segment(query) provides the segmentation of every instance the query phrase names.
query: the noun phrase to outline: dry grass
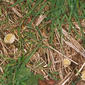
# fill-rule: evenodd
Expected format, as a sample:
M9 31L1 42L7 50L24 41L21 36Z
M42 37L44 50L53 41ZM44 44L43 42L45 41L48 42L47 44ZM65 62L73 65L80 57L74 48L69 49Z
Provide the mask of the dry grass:
M25 15L27 11L24 6L23 8L26 10L21 11L21 9L19 5L17 3L17 5L13 7L8 7L13 4L15 3L13 2L9 2L9 0L8 0L0 3L1 14L0 15L0 69L1 73L0 74L0 78L2 77L5 72L5 66L9 64L10 64L11 60L15 60L17 62L19 58L21 58L24 54L24 56L29 56L29 55L33 50L33 49L37 48L37 45L41 43L42 45L42 46L38 48L36 52L34 53L30 59L31 60L27 60L25 64L28 69L29 67L32 73L33 71L35 75L38 74L44 75L43 76L45 80L49 80L52 79L56 81L56 84L54 85L79 85L84 85L85 83L84 84L80 84L78 83L83 82L80 77L81 77L81 71L85 69L85 50L83 46L82 40L79 38L80 39L76 39L76 35L73 30L72 30L69 35L69 24L63 24L61 25L62 33L62 39L61 36L59 34L57 26L56 27L54 30L53 41L53 43L49 43L50 33L51 32L50 28L50 24L52 24L52 22L51 20L45 21L45 17L46 18L49 16L44 14L41 14L36 17L31 16L24 19L24 15ZM5 44L4 42L4 38L7 33L11 33L15 34L16 38L17 38L13 44ZM75 20L71 22L73 23L75 28L79 34L79 35L83 35L81 33L80 27L76 21ZM71 61L71 65L67 66L69 67L64 67L63 63L63 59L66 58ZM85 27L85 23L84 20L81 20L81 23L80 23L82 27ZM47 6L46 5L44 10L49 10L49 7ZM31 26L28 26L28 25L32 20L34 18L34 20L31 24ZM44 25L45 24L48 26L44 27L45 29L42 28ZM36 0L35 1L32 5L34 5L36 4ZM45 1L45 0L41 3L43 4ZM34 11L36 11L40 8L38 8ZM72 82L75 82L75 84L72 84ZM39 27L39 29L35 28L38 27ZM26 57L24 58L26 61ZM22 3L21 3L22 5L24 4ZM9 85L11 84L6 84ZM3 85L2 83L1 85ZM24 63L24 60L23 61ZM28 61L30 62L27 62Z

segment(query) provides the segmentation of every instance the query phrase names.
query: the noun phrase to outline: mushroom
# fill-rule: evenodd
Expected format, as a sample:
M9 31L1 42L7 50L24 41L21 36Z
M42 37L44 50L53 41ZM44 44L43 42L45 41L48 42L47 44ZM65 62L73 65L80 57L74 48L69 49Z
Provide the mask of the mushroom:
M15 40L16 38L14 34L10 33L6 35L4 39L4 42L8 44L12 44Z
M71 61L69 59L65 58L64 60L63 58L63 63L64 67L68 67L71 63Z
M85 71L84 69L81 73L81 79L85 81Z

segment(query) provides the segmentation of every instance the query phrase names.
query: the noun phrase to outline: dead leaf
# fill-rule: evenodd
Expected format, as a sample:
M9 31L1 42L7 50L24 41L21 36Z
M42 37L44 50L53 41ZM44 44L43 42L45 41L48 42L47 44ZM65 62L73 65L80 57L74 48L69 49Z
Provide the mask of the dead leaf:
M46 81L44 80L39 80L38 83L38 85L47 85Z
M46 80L47 84L48 85L55 85L55 80Z
M55 85L55 80L39 80L38 83L40 85Z

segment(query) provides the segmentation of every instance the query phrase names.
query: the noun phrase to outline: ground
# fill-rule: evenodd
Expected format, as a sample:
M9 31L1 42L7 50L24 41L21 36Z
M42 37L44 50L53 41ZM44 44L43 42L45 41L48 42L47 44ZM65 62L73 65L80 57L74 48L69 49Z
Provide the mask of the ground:
M85 1L83 0L0 0L0 85L85 85ZM8 34L11 34L11 36L7 37Z

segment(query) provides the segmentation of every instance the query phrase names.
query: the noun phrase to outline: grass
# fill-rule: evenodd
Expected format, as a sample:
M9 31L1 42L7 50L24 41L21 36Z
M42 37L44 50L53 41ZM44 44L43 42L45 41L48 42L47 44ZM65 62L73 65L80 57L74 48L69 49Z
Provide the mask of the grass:
M66 82L66 85L75 85L82 79L78 80L75 76L75 71L80 69L84 61L84 59L79 53L75 51L76 49L74 49L67 45L63 40L69 41L71 43L67 38L63 33L63 29L66 30L69 35L73 37L76 41L76 42L80 43L81 47L85 48L85 37L84 30L85 26L82 26L82 22L85 18L85 1L83 0L79 1L79 0L33 0L26 0L28 1L22 0L14 0L10 2L9 0L8 1L1 0L0 3L0 39L1 37L0 44L0 66L2 70L1 69L0 78L0 85L38 85L39 78L41 80L47 79L45 80L54 80L60 84L64 82L66 80L65 77L71 72L73 73L68 77L70 78L69 82ZM63 65L62 61L64 57L60 55L71 56L71 59L78 63L78 66L76 65L72 62L71 66L64 68ZM6 34L10 33L14 33L17 39L13 44L8 44L4 43L4 38ZM38 20L41 15L46 16L37 27L36 24L40 21ZM54 49L59 51L61 53L59 54L48 47L50 46L54 48ZM75 26L74 22L78 23L79 29ZM18 15L17 16L17 11L23 16L21 18L18 13ZM13 6L15 8L16 12L12 10ZM76 48L80 50L78 47ZM76 82L77 79L78 81Z

